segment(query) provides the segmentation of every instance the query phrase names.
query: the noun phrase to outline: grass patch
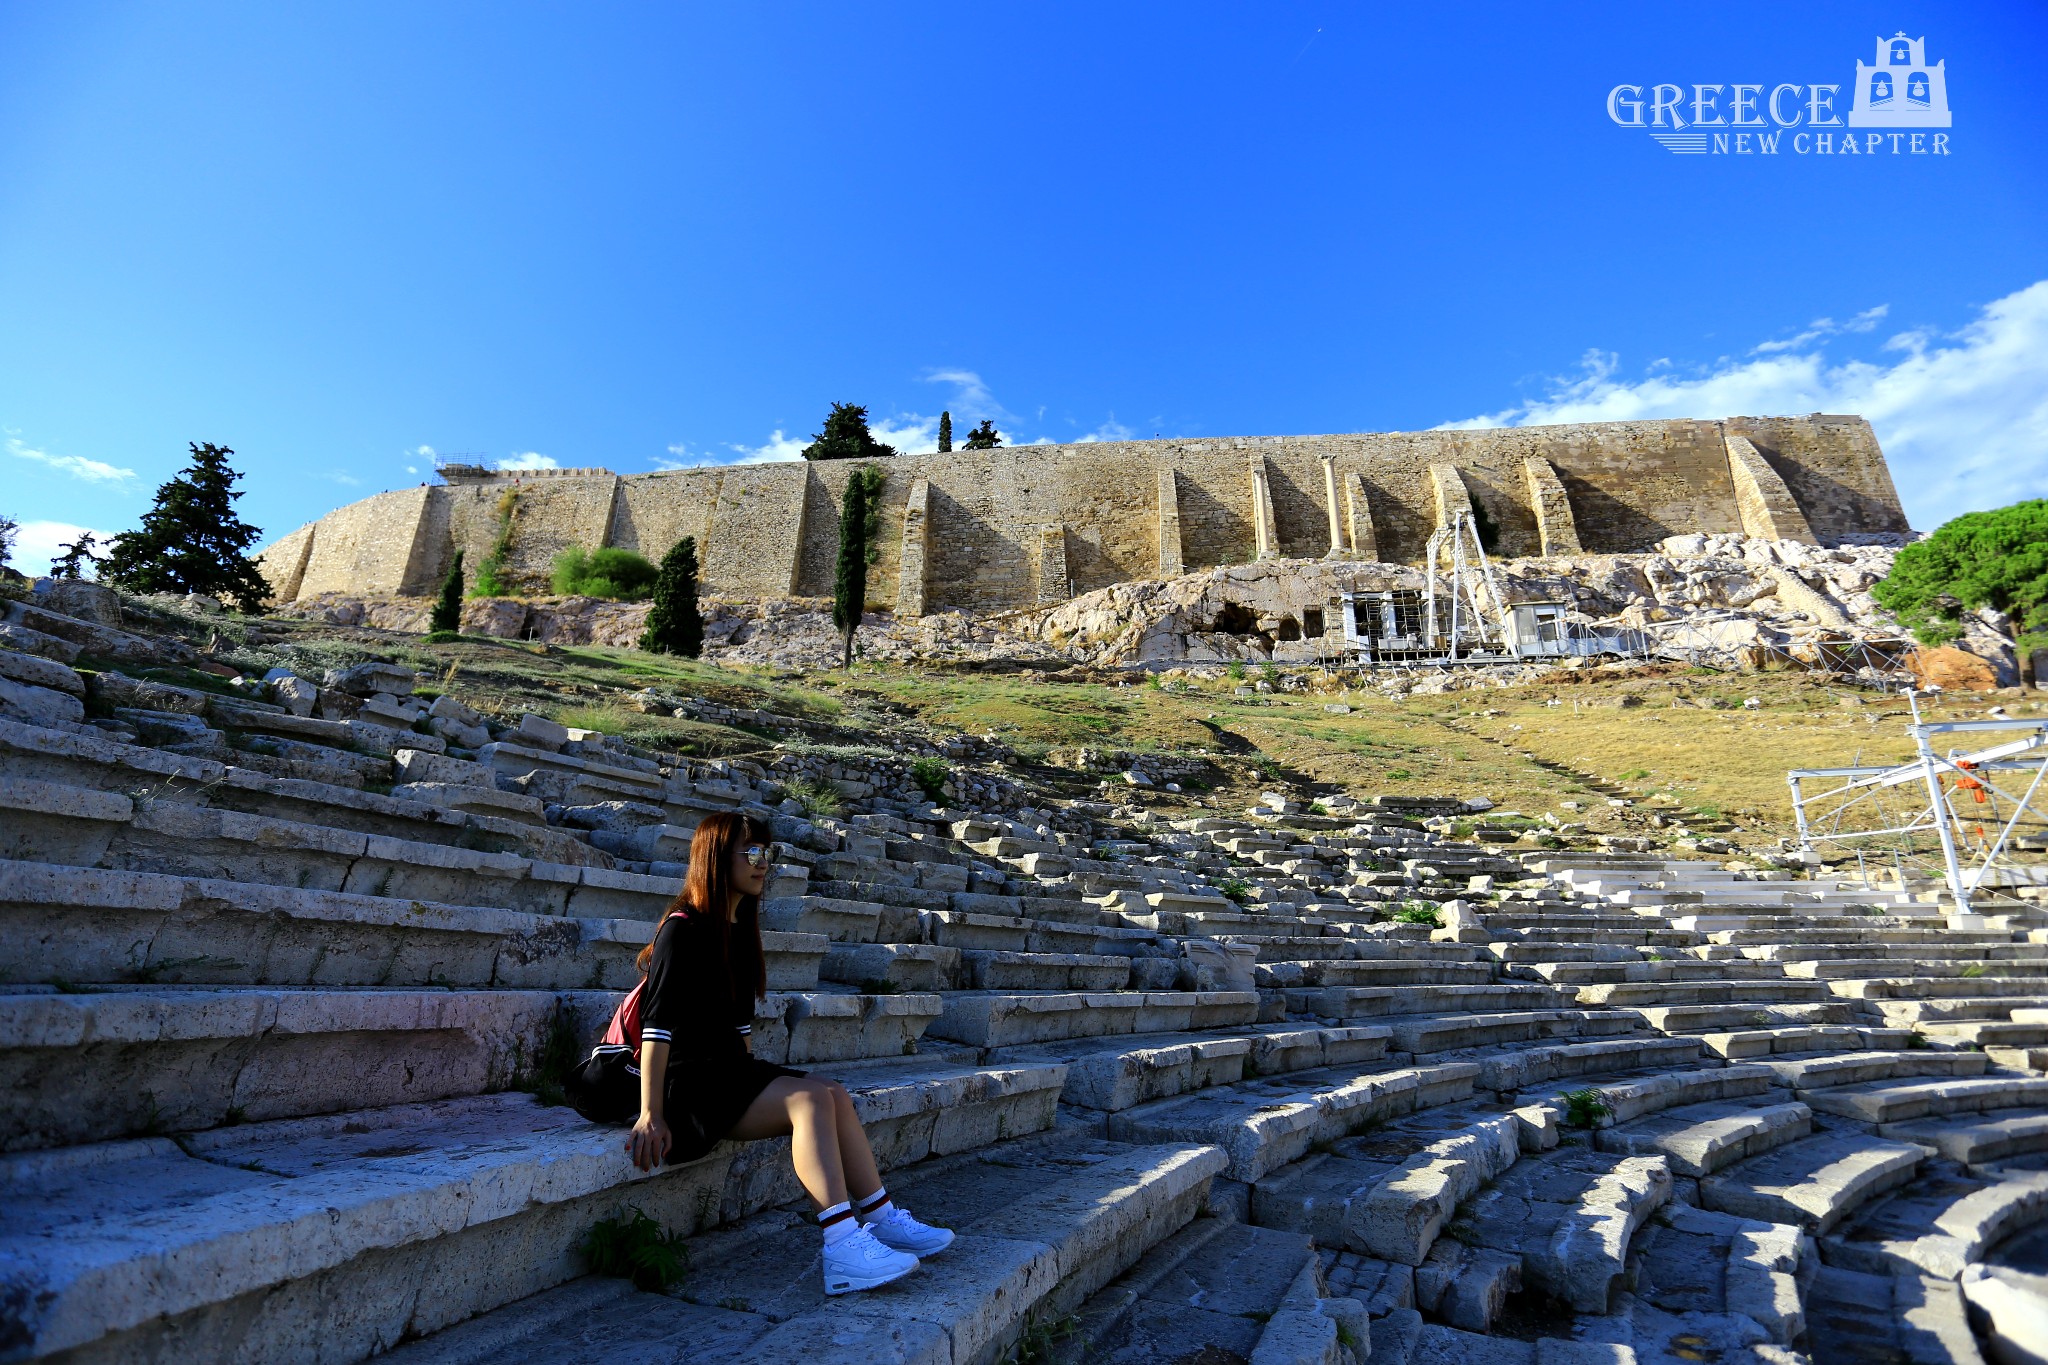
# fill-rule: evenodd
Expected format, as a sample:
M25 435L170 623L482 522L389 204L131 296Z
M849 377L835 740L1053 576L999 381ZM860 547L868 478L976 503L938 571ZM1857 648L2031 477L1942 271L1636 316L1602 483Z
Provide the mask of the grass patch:
M827 781L804 778L784 783L785 797L797 802L806 817L813 818L838 815L844 807L844 799L838 790Z

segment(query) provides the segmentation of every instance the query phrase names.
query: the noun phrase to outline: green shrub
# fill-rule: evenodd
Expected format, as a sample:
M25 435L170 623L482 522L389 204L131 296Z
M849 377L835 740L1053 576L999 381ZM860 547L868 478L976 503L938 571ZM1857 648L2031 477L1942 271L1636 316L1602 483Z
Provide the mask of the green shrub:
M516 533L520 494L517 489L505 489L496 503L496 527L492 543L485 557L479 564L469 595L478 598L502 597L508 594L509 584L503 577Z
M1440 922L1439 912L1435 907L1421 904L1405 905L1388 916L1389 920L1396 923L1437 926Z
M1560 1096L1566 1107L1566 1122L1569 1127L1581 1129L1592 1129L1601 1119L1610 1116L1613 1110L1605 1101L1603 1093L1598 1088L1587 1087L1565 1092Z
M1233 878L1218 880L1215 888L1220 895L1236 903L1242 905L1250 899L1253 888L1249 882L1241 878Z
M689 1253L685 1238L669 1232L638 1207L630 1207L629 1214L597 1222L582 1242L584 1254L594 1274L631 1280L642 1291L660 1293L681 1280L688 1270Z
M574 546L556 555L553 562L551 585L557 595L576 595L627 601L642 600L648 596L659 574L658 568L644 557L632 551L608 547L590 551Z
M935 756L927 756L917 760L910 766L910 775L929 801L938 802L944 800L943 785L950 775L950 765L944 760Z

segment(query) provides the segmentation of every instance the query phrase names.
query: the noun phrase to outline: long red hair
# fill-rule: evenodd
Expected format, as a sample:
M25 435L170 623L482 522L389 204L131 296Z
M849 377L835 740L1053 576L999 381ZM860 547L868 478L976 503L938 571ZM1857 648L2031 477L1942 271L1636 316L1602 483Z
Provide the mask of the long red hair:
M718 812L705 816L696 828L691 845L689 865L683 889L667 907L668 912L707 916L717 926L719 949L735 993L747 991L759 1000L766 995L766 972L759 925L759 897L741 894L735 915L728 921L725 910L734 893L730 866L740 850L752 843L769 844L770 834L755 818L735 812ZM644 975L649 969L653 951L653 940L638 953L637 964Z

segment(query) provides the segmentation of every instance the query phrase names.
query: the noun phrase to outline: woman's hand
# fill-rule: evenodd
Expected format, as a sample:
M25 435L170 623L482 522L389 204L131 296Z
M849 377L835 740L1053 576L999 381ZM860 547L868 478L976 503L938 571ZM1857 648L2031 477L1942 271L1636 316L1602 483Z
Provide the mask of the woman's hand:
M626 1147L636 1167L643 1171L650 1171L662 1163L672 1146L671 1132L664 1119L660 1116L643 1111L630 1133Z

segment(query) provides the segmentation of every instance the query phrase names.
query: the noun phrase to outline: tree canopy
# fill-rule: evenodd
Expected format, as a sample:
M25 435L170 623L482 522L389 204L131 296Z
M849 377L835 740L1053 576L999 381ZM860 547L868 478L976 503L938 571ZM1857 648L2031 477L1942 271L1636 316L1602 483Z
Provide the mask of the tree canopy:
M822 430L801 453L806 460L851 459L889 457L897 453L893 447L875 439L869 430L867 410L863 405L834 402Z
M107 582L136 593L192 593L228 598L243 612L259 609L271 590L247 552L262 532L238 519L233 504L244 494L233 486L240 475L226 463L233 449L210 444L190 444L191 464L157 489L153 508L143 515L141 528L115 536L102 563L101 576Z
M1955 640L1964 632L1963 615L1988 606L2010 618L2016 645L2023 649L2048 647L2048 499L2031 499L1994 511L1967 513L1943 525L1927 539L1902 548L1888 577L1871 588L1875 599L1899 618L1924 645L1936 646Z
M943 411L939 420L937 448L939 453L949 453L953 450L952 425L949 411Z
M991 419L984 419L980 424L971 430L966 439L963 448L969 450L984 450L997 448L1004 444Z

